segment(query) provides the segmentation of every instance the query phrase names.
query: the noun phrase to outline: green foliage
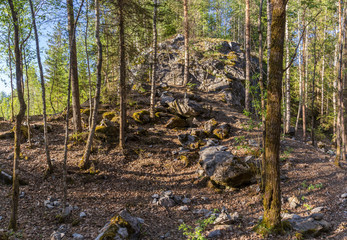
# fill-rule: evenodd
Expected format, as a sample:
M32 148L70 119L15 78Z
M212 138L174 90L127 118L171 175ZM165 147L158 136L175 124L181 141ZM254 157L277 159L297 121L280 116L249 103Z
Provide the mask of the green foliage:
M179 226L179 230L182 231L183 231L183 235L187 237L188 240L204 240L208 239L203 235L203 233L208 225L212 224L215 220L217 215L213 214L209 217L210 218L198 220L196 223L197 226L193 229L193 227L183 223ZM213 213L217 213L219 209L215 209Z
M309 211L313 209L313 207L305 203L305 204L302 205Z

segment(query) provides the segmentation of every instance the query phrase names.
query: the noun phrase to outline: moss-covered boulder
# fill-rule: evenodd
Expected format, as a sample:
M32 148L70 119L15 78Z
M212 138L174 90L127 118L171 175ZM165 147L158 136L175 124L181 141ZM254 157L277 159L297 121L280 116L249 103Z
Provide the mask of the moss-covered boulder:
M112 119L118 115L116 112L112 111L108 112L103 113L102 117L104 118L102 119L107 119L111 121Z
M204 132L208 135L212 134L214 129L217 127L218 123L214 118L210 119L209 121L205 122L203 126Z
M12 131L6 131L8 132L4 132L0 134L0 140L11 139L15 138L14 137L14 132Z
M96 126L95 133L95 137L100 140L102 140L106 142L115 142L119 134L119 125L107 119L103 119L100 124L101 125Z
M221 140L228 138L230 134L230 129L231 131L230 125L226 123L225 123L221 124L222 125L216 127L213 131L213 135L217 138Z
M149 123L150 121L150 115L149 111L145 110L143 110L133 113L133 116L132 116L135 121L142 124Z
M115 240L113 239L122 240L135 240L140 238L140 235L141 225L143 222L143 220L132 216L127 210L122 210L120 213L115 216L99 231L101 233L94 239L97 240Z
M177 116L173 116L175 117L170 118L165 126L167 128L173 129L174 128L184 128L189 126L188 122L184 119Z

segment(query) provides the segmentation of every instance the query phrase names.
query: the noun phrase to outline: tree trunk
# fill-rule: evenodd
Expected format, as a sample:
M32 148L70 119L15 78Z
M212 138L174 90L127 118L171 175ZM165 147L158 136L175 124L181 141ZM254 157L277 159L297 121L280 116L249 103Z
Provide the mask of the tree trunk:
M12 198L10 220L9 224L9 228L16 232L17 228L18 207L19 197L19 169L18 169L20 154L21 127L22 121L24 117L26 109L26 105L24 99L22 88L22 77L23 75L21 65L21 54L19 44L20 46L19 29L19 22L17 17L18 11L15 7L12 0L7 0L10 6L13 24L14 26L14 39L16 71L16 77L17 91L20 108L18 115L16 115L15 129L14 152L13 175Z
M297 137L298 133L298 130L300 115L302 107L302 75L301 73L302 69L301 60L300 47L298 49L298 66L299 84L299 104L296 121L295 128L295 134ZM298 34L298 44L300 44L300 30L300 10L298 13L298 26L297 30ZM300 3L300 0L298 0L298 3Z
M306 46L307 36L306 29L305 28L303 34L304 34L303 38L302 61L303 59L302 68L302 73L303 77L302 86L302 119L303 117L302 123L303 133L302 140L305 141L306 141L306 104L305 93L306 89L305 88L307 79L306 78L306 60ZM305 24L305 20L306 10L304 10L302 20L302 25L304 28Z
M88 15L89 10L88 5L88 1L86 1L86 21L85 40L85 48L87 64L88 75L89 91L89 106L90 108L88 122L89 129L91 132L92 117L93 113L92 108L92 93L91 74L89 57L88 48L88 41L87 43L88 38L88 34L89 18L89 13Z
M249 112L250 110L250 63L251 65L250 58L250 49L251 45L250 32L250 0L246 0L245 19L245 58L246 63L245 70L245 110Z
M314 57L314 66L312 82L312 92L311 111L311 137L313 147L315 144L314 134L315 126L315 114L314 105L316 96L315 91L315 83L316 67L317 63L316 50L317 32L317 28L316 23L315 21L314 41L313 51Z
M154 0L153 23L153 68L151 85L151 89L150 108L150 116L153 120L155 117L155 101L156 90L157 70L157 0Z
M90 167L90 153L96 126L97 122L97 117L98 109L100 98L101 85L102 57L102 46L100 38L100 19L99 0L95 0L95 14L96 18L95 27L95 32L96 42L98 49L97 73L97 81L95 97L94 102L94 109L92 121L92 127L90 131L84 152L84 154L80 163L80 168L86 169Z
M260 3L259 8L258 25L259 45L259 70L260 68L259 82L261 98L261 108L262 128L262 146L265 146L265 101L264 92L263 69L263 44L262 23L262 14L263 4L264 0L261 0ZM262 158L261 171L261 188L264 192L265 186L265 153L264 153Z
M271 0L267 0L267 85L269 82L269 78L270 66L269 61L270 63L271 44L271 32L272 14L272 9Z
M74 132L82 132L81 116L80 109L79 89L78 72L77 51L75 33L75 21L73 7L73 0L66 0L67 4L68 22L69 39L69 43L71 47L70 56L71 79L72 89L72 104L73 116Z
M284 133L289 133L290 128L291 108L291 104L290 85L290 68L288 68L287 70L286 68L285 78L285 96L286 102L285 106L286 108L285 113L286 111L285 121ZM288 20L287 18L285 26L286 30L285 36L286 48L286 62L285 66L287 67L287 66L289 63L289 37ZM285 6L288 7L288 6L289 5Z
M125 148L125 143L126 121L126 81L125 83L126 75L126 69L125 48L124 27L124 0L118 0L119 10L119 45L120 45L119 49L119 53L120 59L119 57L120 85L120 132L119 145L122 150Z
M323 119L324 113L324 91L325 91L324 87L325 81L324 82L325 68L325 43L323 43L323 48L322 52L323 52L322 60L322 64L321 81L321 115L320 122L323 123L324 117ZM323 39L327 38L326 37L326 14L325 16L323 32Z
M34 30L36 45L36 52L40 73L41 86L42 94L43 114L44 128L44 136L45 148L47 167L47 173L51 173L53 171L53 167L51 162L49 150L48 146L49 146L48 136L47 123L46 105L45 84L43 70L42 64L41 62L40 51L38 34L36 26L36 23L34 10L32 0L29 0L30 4L32 19L33 26Z
M24 49L23 53L25 69L26 82L27 90L27 122L28 132L27 130L28 137L28 141L30 149L32 147L31 138L30 123L29 119L30 111L30 95L29 86L28 69L28 64L27 64L25 51ZM24 92L23 93L24 95Z
M273 9L272 13L271 36L271 41L270 70L269 75L270 79L268 89L268 97L266 121L266 136L265 145L266 167L266 180L264 198L264 214L263 223L267 229L272 229L275 231L282 231L281 216L280 217L281 206L280 173L279 157L280 147L281 121L281 109L283 66L283 55L285 31L286 11L286 0L271 0Z
M185 55L184 76L183 86L187 87L186 86L189 80L189 28L188 9L188 0L184 0L183 2L184 10L184 29L185 39L184 43Z
M12 58L11 43L10 39L11 29L9 25L8 38L8 46L9 62L10 78L11 96L11 122L14 121L14 98L13 83L12 66Z
M344 136L344 157L347 152L347 148L346 144L347 138L347 112L345 109L345 108L347 105L347 74L344 70L343 81L343 106L342 110L343 114L344 132L343 130ZM343 48L344 46L343 53L343 69L347 70L347 18L346 20L347 9L345 9L344 26L344 43Z

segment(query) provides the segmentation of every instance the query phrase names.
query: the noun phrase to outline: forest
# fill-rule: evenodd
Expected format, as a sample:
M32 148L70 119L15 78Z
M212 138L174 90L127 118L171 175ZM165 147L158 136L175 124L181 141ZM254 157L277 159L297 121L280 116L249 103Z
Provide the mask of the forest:
M347 3L342 0L138 0L0 0L0 240L31 239L92 239L96 240L157 239L187 240L221 239L347 239L347 110Z

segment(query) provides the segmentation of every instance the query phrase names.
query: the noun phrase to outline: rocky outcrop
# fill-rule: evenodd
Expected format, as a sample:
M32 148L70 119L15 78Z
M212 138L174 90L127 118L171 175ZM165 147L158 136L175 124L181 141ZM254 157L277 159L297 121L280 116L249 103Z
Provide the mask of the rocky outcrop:
M242 160L236 157L230 152L229 152L225 146L212 146L208 147L204 147L199 153L200 157L199 161L201 166L208 177L218 185L233 187L239 187L243 185L251 182L255 176L256 172L255 166L253 164L249 164Z
M230 42L214 39L206 39L194 41L194 47L191 51L190 61L189 80L188 86L191 90L195 88L205 92L225 91L225 98L228 103L237 106L242 106L244 101L244 84L245 76L244 72L245 60L245 53L240 49L240 45L234 42ZM180 86L183 84L184 64L184 36L178 34L174 39L166 41L160 44L158 48L158 85L173 86ZM151 53L152 49L149 49L139 57L131 70L131 80L134 85L149 78L148 68L151 62ZM252 74L259 71L257 68L258 64L258 59L252 57ZM167 100L172 101L172 99L166 98L163 102ZM254 81L253 85L257 84Z

